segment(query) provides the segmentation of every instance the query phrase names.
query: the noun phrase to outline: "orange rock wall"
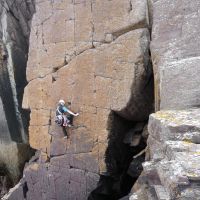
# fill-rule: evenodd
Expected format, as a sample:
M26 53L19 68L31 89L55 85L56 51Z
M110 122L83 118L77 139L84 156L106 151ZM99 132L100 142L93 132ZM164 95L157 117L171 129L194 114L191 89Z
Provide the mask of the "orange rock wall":
M111 1L107 0L70 0L42 1L36 0L36 12L33 18L32 25L27 72L27 78L29 82L25 90L23 101L23 107L31 110L31 118L29 130L29 138L30 144L34 149L41 150L43 156L47 154L49 158L64 155L69 160L68 156L71 157L73 167L88 172L100 174L107 171L104 159L108 143L107 138L109 133L108 126L108 122L109 114L113 111L128 120L137 121L142 121L147 120L152 108L152 92L146 87L151 71L149 67L149 38L147 8L147 2L139 0L115 0ZM64 139L63 130L54 123L55 110L59 99L63 99L67 102L71 102L71 110L81 113L75 120L75 127L67 130L69 133L69 139ZM86 187L88 192L93 189Z

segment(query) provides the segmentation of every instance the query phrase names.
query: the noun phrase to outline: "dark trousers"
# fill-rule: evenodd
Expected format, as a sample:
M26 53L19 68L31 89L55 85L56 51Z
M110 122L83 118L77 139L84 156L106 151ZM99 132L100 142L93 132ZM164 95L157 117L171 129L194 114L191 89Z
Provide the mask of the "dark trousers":
M68 115L67 118L68 119L70 124L73 125L73 115Z
M68 115L70 116L67 116L68 121L69 119L69 124L73 125L73 115ZM67 132L66 127L63 127L63 132L65 136L68 136Z

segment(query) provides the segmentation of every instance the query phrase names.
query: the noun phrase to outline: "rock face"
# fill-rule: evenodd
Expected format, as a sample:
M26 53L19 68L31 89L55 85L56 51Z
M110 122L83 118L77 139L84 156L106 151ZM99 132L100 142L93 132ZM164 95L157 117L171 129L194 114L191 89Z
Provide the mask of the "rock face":
M0 189L1 194L7 187L11 186L19 180L20 172L26 159L30 156L29 151L27 135L28 117L28 112L22 109L22 103L23 91L26 84L26 66L28 51L28 45L30 30L30 23L34 10L34 5L32 1L22 1L18 0L14 1L1 0L0 5L0 150L1 148L0 157L0 177L5 177L0 180L2 186Z
M152 41L150 45L154 71L155 85L156 109L160 111L150 116L148 127L149 134L148 143L148 149L146 157L147 162L143 163L144 171L138 182L142 189L137 191L131 198L143 200L166 199L176 199L181 200L190 199L195 200L199 199L200 192L199 187L200 182L199 177L199 138L200 110L197 108L190 109L199 105L199 79L197 75L199 70L199 31L198 27L200 23L199 19L200 1L170 1L156 0L151 2L153 13Z
M120 152L120 148L123 142L123 138L128 130L134 127L137 122L146 121L153 108L152 72L149 54L149 41L147 1L137 0L112 1L70 0L42 1L36 0L36 12L33 18L32 22L27 73L28 84L25 89L23 101L23 108L31 110L29 132L30 145L41 152L38 160L25 168L23 181L27 184L28 192L20 199L87 199L91 191L95 189L101 174L111 173L111 169L117 171L119 167L117 163L118 155L111 159L111 152L116 146L116 152ZM81 113L79 117L75 118L75 127L68 131L69 139L64 139L63 129L54 123L54 115L58 100L61 98L70 103L73 111ZM116 124L120 131L115 131L112 124ZM20 185L16 198L20 195ZM129 124L126 128L125 124Z
M138 190L129 198L142 200L171 199L183 200L187 199L198 200L200 194L199 185L199 151L200 109L190 108L198 105L199 79L197 75L199 71L199 36L198 32L200 3L196 0L192 1L180 0L171 1L167 0L151 0L147 1L135 0L58 0L54 1L46 0L36 0L36 11L32 23L27 74L28 83L23 98L23 108L31 110L29 133L31 146L39 151L39 157L24 169L24 176L21 181L5 199L80 199L87 199L91 200L104 199L115 200L127 194L130 188L126 188L125 182L135 181L142 171L141 163L144 159L145 140L148 135L145 126L149 116L153 109L152 73L149 50L150 47L152 57L155 81L156 110L162 110L150 116L148 127L149 134L146 155L146 161L143 165L143 171L132 191ZM63 139L64 131L54 123L55 108L59 99L63 99L70 104L73 111L81 113L79 117L75 118L74 127L68 130L68 139ZM148 28L153 31L150 34Z
M147 181L148 187L147 185L148 190L147 195L149 200L150 199L199 199L200 191L199 185L200 181L200 175L199 171L200 167L199 163L200 137L200 109L190 109L192 110L174 111L161 111L151 115L150 118L148 128L150 136L149 135L148 144L150 152L150 161L143 163L145 177Z
M170 1L160 0L153 2L153 22L152 33L151 52L154 69L156 101L156 110L163 109L182 109L199 105L200 98L198 94L200 90L199 84L200 82L198 75L200 68L198 67L199 63L199 31L198 27L200 24L199 14L200 6L200 2L197 0L190 2L186 0L182 1L183 0Z
M1 13L0 33L1 55L1 79L0 77L1 85L0 89L1 93L2 120L3 125L1 129L2 136L1 139L8 140L12 140L18 142L27 142L26 134L24 129L26 128L27 124L25 116L25 111L23 111L21 107L22 103L23 91L26 84L26 65L27 59L30 29L30 24L32 15L34 11L34 6L31 1L26 3L18 1L1 1L0 7Z
M143 57L148 58L147 49L148 51L148 31L145 29L139 29L128 33L120 37L110 44L105 44L94 49L88 50L78 56L67 65L56 72L48 75L43 78L35 79L29 82L25 90L23 107L31 109L30 136L30 142L31 146L37 149L42 149L50 155L50 137L49 133L52 135L60 129L59 127L55 132L54 115L56 104L61 97L72 103L72 108L81 113L76 122L79 126L72 132L71 137L72 141L79 131L78 137L87 139L89 144L81 147L78 140L72 150L75 153L89 152L93 146L94 141L96 141L104 143L108 135L107 126L107 119L112 109L126 119L131 119L135 121L142 121L146 120L150 111L148 103L144 103L138 100L142 99L146 102L151 102L152 94L147 86L145 90L145 85L148 77L145 68ZM136 72L139 77L133 77ZM141 43L147 47L140 47ZM51 124L48 123L51 117ZM144 109L144 113L139 111ZM144 88L143 92L139 91ZM144 53L142 48L145 48ZM43 144L41 140L43 137ZM64 92L62 87L65 88ZM138 96L133 95L138 94Z

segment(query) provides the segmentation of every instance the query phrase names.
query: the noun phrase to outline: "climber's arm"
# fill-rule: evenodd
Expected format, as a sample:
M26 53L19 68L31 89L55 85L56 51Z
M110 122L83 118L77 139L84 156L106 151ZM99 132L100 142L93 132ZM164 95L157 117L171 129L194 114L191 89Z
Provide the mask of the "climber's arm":
M74 113L65 107L63 109L65 113L67 112L72 115L74 116L78 116L80 114L78 113Z

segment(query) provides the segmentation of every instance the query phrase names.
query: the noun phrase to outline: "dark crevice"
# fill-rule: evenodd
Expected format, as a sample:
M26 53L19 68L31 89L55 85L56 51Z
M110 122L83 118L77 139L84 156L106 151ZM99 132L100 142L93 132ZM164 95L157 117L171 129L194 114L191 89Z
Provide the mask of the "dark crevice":
M22 186L23 188L23 196L26 200L28 189L28 187L27 182L24 182Z
M108 130L109 129L108 143L108 147L105 156L105 161L107 165L107 169L108 173L112 176L115 176L122 172L123 170L128 168L129 164L128 163L126 167L125 164L131 160L132 160L133 155L135 155L145 148L145 144L140 144L141 148L140 147L136 149L129 146L129 144L126 144L124 140L126 135L130 133L131 130L131 134L136 134L140 133L143 129L142 125L138 130L137 125L138 123L131 121L125 119L118 115L114 112L112 111L110 114L108 125L109 124ZM129 140L131 141L132 139L130 136Z
M25 33L23 29L21 20L18 15L18 12L21 12L20 9L24 9L22 6L23 1L21 2L16 2L2 1L1 5L4 9L5 13L3 14L8 15L7 20L8 25L7 27L8 41L4 41L4 42L1 46L1 51L4 55L3 58L3 62L1 63L0 70L1 77L0 78L0 95L2 100L3 108L5 113L11 140L20 143L27 143L27 136L30 117L30 111L22 109L22 101L23 97L24 89L27 84L26 75L26 68L28 56L29 37L30 33L30 29ZM32 2L26 2L27 10L27 14L23 13L27 20L27 24L29 24L35 9L32 4ZM14 91L13 86L15 86L16 95L15 97ZM15 37L11 36L14 32ZM12 42L9 41L12 40Z
M8 11L12 16L15 20L19 22L19 20L15 15L11 9L8 10Z
M116 200L128 194L142 171L142 163L145 158L145 154L143 154L134 159L133 160L133 156L136 155L146 148L146 138L142 137L143 128L147 122L135 122L127 120L118 115L112 111L110 114L108 125L109 134L108 139L108 147L105 154L105 160L107 171L101 175L100 180L96 189L92 191L88 199L89 200L104 200L102 199ZM140 139L137 138L135 142L134 136L141 135Z
M89 194L88 200L117 200L128 195L131 189L138 179L143 169L142 164L145 160L145 155L147 143L148 133L147 129L148 117L154 110L154 79L152 65L150 48L149 50L148 48L146 53L147 57L143 58L144 62L143 64L145 68L146 72L145 81L141 82L139 80L139 95L146 100L142 107L143 109L134 106L137 105L135 97L138 94L133 94L126 108L121 112L117 113L113 111L110 114L108 121L108 129L109 133L108 138L108 147L105 154L106 172L100 175L100 179L96 188ZM131 109L137 112L139 116L142 113L146 113L147 119L145 118L146 121L132 121L130 116L127 112ZM138 65L142 65L139 62ZM126 113L128 114L126 117Z
M9 188L14 186L22 176L22 171L26 162L30 159L34 152L30 147L28 143L28 131L30 116L30 110L24 110L22 107L22 102L25 86L27 85L26 74L26 69L28 57L30 27L30 23L35 10L33 1L22 2L15 1L14 2L3 0L0 4L2 13L1 17L6 16L6 21L0 23L0 95L0 138L2 146L10 145L11 148L8 154L7 158L0 158L0 186L1 196L7 192ZM11 158L15 156L18 158L12 162ZM12 145L17 150L12 152ZM4 36L5 32L7 36ZM6 151L3 148L2 151ZM23 26L27 25L27 27Z
M149 27L150 39L151 41L152 35L152 31L153 17L153 9L152 0L147 0L147 12L149 24Z
M133 9L133 6L131 0L129 2L130 8L129 6L129 11L130 13Z
M16 113L15 104L13 96L14 96L11 85L10 80L9 74L7 66L7 60L4 59L0 66L0 75L1 73L0 80L0 95L5 113L5 116L8 124L8 128L10 133L10 136L13 141L22 142L23 140L21 134L21 128L18 122L17 116ZM1 133L1 140L8 140L8 136L6 132L6 130L2 130ZM1 52L4 52L3 48L2 46Z
M11 176L9 172L4 164L0 164L0 197L1 197L6 193L8 192L8 188L12 187L13 186L13 182Z
M149 60L148 62L148 66L147 73L149 75L146 79L146 82L144 86L144 90L146 87L154 88L153 87L154 83L153 68L152 60L150 58ZM150 56L148 57L151 58L151 52L149 48L149 52L148 53L149 55ZM153 93L153 88L152 90L151 92ZM151 95L154 96L154 94Z
M53 75L52 78L52 83L56 82L56 79Z
M18 143L17 145L18 149L18 153L17 155L19 159L19 169L21 172L23 171L25 164L26 163L27 163L34 159L35 158L34 153L35 155L35 150L30 147L29 145L25 144ZM20 177L18 179L22 178L22 173L21 174Z
M148 120L140 122L128 120L117 113L113 111L110 114L108 121L108 128L109 132L108 139L108 147L105 154L106 172L100 175L100 179L96 188L89 194L88 200L117 200L128 195L135 182L137 181L143 169L142 164L145 160L145 152L147 143L147 139L148 135L147 126ZM153 98L149 100L153 103L148 105L151 107L147 109L149 111L140 110L140 112L153 112L154 108L153 100L154 92L153 88L154 84L154 79L152 69L151 56L149 51L149 61L148 66L150 71L146 72L149 76L146 79L146 83L142 85L141 89L141 93L145 92L147 87L151 97ZM128 103L130 103L129 107L131 107L131 101Z

